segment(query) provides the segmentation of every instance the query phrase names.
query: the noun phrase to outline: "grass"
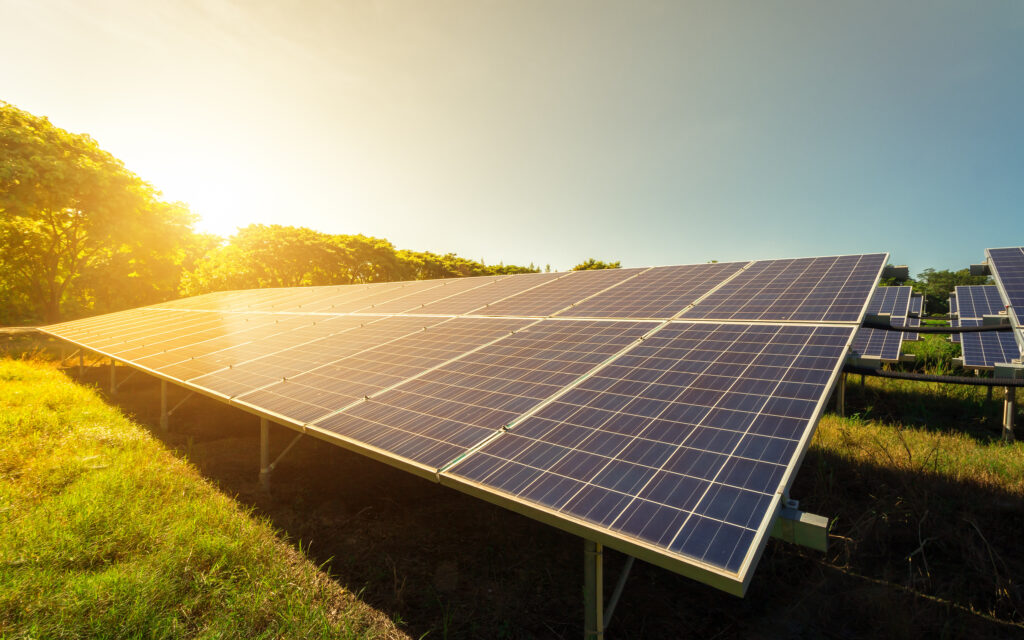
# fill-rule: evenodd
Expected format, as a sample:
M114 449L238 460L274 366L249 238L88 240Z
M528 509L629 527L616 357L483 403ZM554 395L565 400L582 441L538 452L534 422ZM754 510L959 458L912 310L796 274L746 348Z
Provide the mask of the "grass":
M73 383L50 364L0 359L0 637L88 637L365 638L401 636L383 616L334 583L301 553L282 541L273 527L219 491L190 464L174 456L145 430L105 403L94 390Z

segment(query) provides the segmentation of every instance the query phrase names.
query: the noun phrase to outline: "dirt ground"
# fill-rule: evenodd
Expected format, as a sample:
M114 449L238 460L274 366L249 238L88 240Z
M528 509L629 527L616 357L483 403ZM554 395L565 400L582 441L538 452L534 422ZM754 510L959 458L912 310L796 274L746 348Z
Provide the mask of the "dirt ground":
M388 613L412 638L580 638L582 631L582 539L315 439L304 437L275 470L271 494L261 494L258 485L258 418L196 394L173 415L166 445L186 456L227 493L267 518L340 584L359 593L368 604ZM992 611L991 600L923 595L907 587L900 560L879 559L877 550L901 543L897 539L852 547L841 539L844 529L838 528L839 550L824 555L770 540L745 599L731 596L651 565L636 562L606 638L797 638L952 637L997 638L1024 636L1020 611L1008 611L997 618L977 611ZM842 468L837 461L816 460L812 451L804 464L793 495L814 495L822 466L831 464L830 475L849 479L854 491L865 494L860 503L843 505L847 511L870 512L879 487L896 483L870 469ZM114 401L158 435L159 383L141 373L127 381ZM609 549L605 559L606 593L610 593L625 557ZM272 457L292 439L294 432L276 425L271 428ZM104 388L109 378L105 366L89 370L85 380ZM807 510L832 515L831 505L802 504ZM169 385L172 407L185 392ZM1010 501L1008 509L1020 511L1019 503Z

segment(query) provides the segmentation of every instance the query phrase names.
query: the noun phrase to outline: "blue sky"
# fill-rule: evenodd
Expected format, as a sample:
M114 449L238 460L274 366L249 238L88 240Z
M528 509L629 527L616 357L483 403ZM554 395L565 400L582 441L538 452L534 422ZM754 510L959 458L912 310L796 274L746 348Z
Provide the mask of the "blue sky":
M401 248L456 252L471 258L567 268L587 257L622 261L625 266L883 251L912 268L960 268L982 259L986 247L1024 244L1024 2L488 2L171 2L0 0L0 54L11 63L0 66L0 99L49 118L61 128L89 133L131 169L203 217L199 228L225 235L250 222L304 225L325 231L385 236Z

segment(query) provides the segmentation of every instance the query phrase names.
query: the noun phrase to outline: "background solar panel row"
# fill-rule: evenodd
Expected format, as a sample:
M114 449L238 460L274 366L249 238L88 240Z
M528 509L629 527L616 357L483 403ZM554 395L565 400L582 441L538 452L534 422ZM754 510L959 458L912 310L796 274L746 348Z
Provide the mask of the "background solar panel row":
M734 262L658 267L652 268L604 293L583 301L557 314L561 317L655 318L671 318L749 263Z
M808 430L812 427L824 393L844 358L852 327L676 323L658 332L531 417L496 438L445 473L455 477L693 559L734 573L754 551L753 543Z
M800 321L857 322L861 317L865 302L872 293L888 254L862 255L763 261L756 262L683 314L683 318L721 320Z
M911 333L903 333L903 341L917 341L921 339L920 334L915 332ZM908 318L906 326L913 327L921 327L921 318L917 317Z
M653 328L651 323L547 320L531 326L374 397L343 412L317 421L315 427L377 447L429 467L440 468L496 432L517 417L579 378Z
M620 269L586 270L571 272L563 277L491 305L479 312L487 315L548 316L648 270L640 267L639 269Z
M909 338L901 332L861 327L857 332L851 350L861 357L879 358L884 361L894 362L899 360L903 341ZM893 286L891 287L876 287L867 306L867 313L878 315L889 315L891 326L906 326L908 322L908 315L912 297L912 288L908 286Z
M920 317L924 312L924 295L915 292L911 297L909 313L910 315Z

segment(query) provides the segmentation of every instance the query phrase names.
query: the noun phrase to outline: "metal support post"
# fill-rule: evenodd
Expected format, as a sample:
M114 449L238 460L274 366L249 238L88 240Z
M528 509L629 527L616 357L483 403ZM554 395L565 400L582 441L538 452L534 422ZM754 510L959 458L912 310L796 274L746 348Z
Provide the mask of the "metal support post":
M986 389L986 401L991 402L993 398L993 387L991 386L987 386Z
M271 473L269 455L269 421L265 418L260 418L260 461L259 484L262 491L270 491L270 475Z
M840 417L845 417L845 402L846 380L847 374L841 371L836 392L837 401L836 399L837 412Z
M1003 440L1006 442L1015 442L1014 429L1014 420L1016 408L1015 387L1005 387L1004 410L1003 433Z
M160 380L160 428L165 433L169 431L169 423L167 407L167 384L166 380Z
M110 396L117 396L116 369L116 362L112 357L110 360Z
M635 561L635 557L628 556L625 564L605 610L603 621L603 628L608 629L611 619L625 586L626 581Z
M585 619L584 640L603 640L604 635L603 620L603 545L590 540L584 540L584 613Z
M78 356L78 376L79 380L84 379L84 354L82 350L80 350Z

